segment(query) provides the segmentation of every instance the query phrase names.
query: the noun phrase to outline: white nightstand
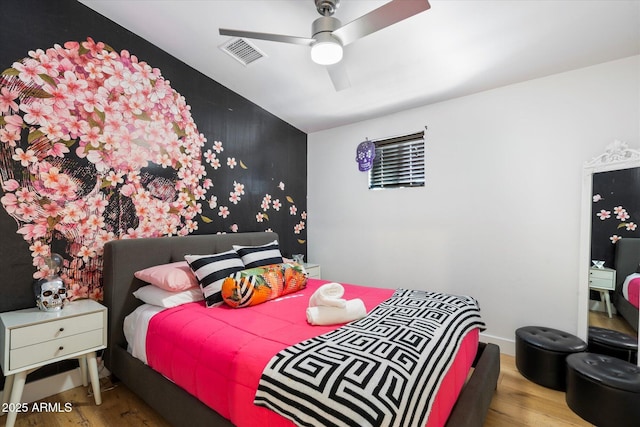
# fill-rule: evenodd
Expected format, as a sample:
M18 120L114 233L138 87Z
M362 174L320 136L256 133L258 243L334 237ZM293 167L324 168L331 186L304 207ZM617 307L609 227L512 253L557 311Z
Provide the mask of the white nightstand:
M304 263L303 265L307 273L309 278L320 279L321 277L321 269L319 264Z
M615 290L616 278L616 272L614 269L606 268L602 268L590 267L589 285L590 289L600 291L601 301L606 304L607 312L610 319L612 317L611 304L609 294L609 290Z
M6 427L14 426L16 415L26 407L20 402L27 374L51 363L72 358L79 358L82 375L83 385L87 386L87 365L96 405L102 404L96 356L96 351L107 347L107 308L93 300L78 300L67 304L61 311L46 312L35 308L0 313L0 364L6 378L2 406L3 411L8 409Z

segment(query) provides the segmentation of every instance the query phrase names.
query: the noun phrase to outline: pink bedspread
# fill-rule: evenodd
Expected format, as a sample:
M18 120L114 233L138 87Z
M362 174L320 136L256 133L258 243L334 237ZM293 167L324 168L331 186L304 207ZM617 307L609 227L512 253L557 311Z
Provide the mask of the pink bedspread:
M309 338L334 330L341 325L323 326L309 326L305 314L310 295L325 281L309 279L307 289L252 307L234 309L224 305L212 308L205 308L203 303L193 303L162 311L153 317L149 325L146 348L149 365L197 397L207 405L239 427L260 425L266 427L293 426L292 422L265 408L254 405L253 401L262 371L274 354L287 347ZM464 339L456 361L445 378L437 397L427 425L431 427L444 425L466 378L477 351L478 332L476 328ZM345 299L362 298L368 311L394 293L391 289L371 288L345 284Z
M628 285L628 299L633 306L640 309L640 278L635 278L630 281Z

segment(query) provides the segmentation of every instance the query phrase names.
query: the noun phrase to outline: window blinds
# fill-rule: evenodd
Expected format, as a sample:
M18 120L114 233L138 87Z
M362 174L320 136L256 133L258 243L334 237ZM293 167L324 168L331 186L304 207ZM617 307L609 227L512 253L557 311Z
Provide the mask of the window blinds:
M408 187L414 187L425 186L424 131L416 133L397 137L374 141L376 148L376 152L373 166L369 173L369 189Z

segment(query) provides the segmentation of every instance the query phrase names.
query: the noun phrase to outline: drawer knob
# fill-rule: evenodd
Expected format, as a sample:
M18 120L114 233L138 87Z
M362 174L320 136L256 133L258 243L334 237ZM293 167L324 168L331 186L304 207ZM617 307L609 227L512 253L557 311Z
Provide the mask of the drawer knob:
M59 332L63 332L64 331L64 327L61 327L59 330Z
M64 349L63 345L62 347L61 345L58 350L61 351Z

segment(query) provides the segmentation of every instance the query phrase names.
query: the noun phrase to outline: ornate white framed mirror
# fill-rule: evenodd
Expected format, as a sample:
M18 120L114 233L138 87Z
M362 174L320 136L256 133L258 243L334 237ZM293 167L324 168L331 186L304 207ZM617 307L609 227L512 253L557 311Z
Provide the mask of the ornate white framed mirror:
M594 197L593 190L594 174L605 172L618 171L635 168L640 168L640 150L632 149L625 143L621 141L615 141L607 147L604 153L585 164L583 170L581 206L581 222L579 261L578 305L578 336L587 342L589 322L590 269L592 266L592 225ZM638 332L640 342L640 319L634 327ZM640 222L640 218L635 218L636 223ZM638 188L638 196L640 199L640 188ZM640 357L637 362L640 366Z

